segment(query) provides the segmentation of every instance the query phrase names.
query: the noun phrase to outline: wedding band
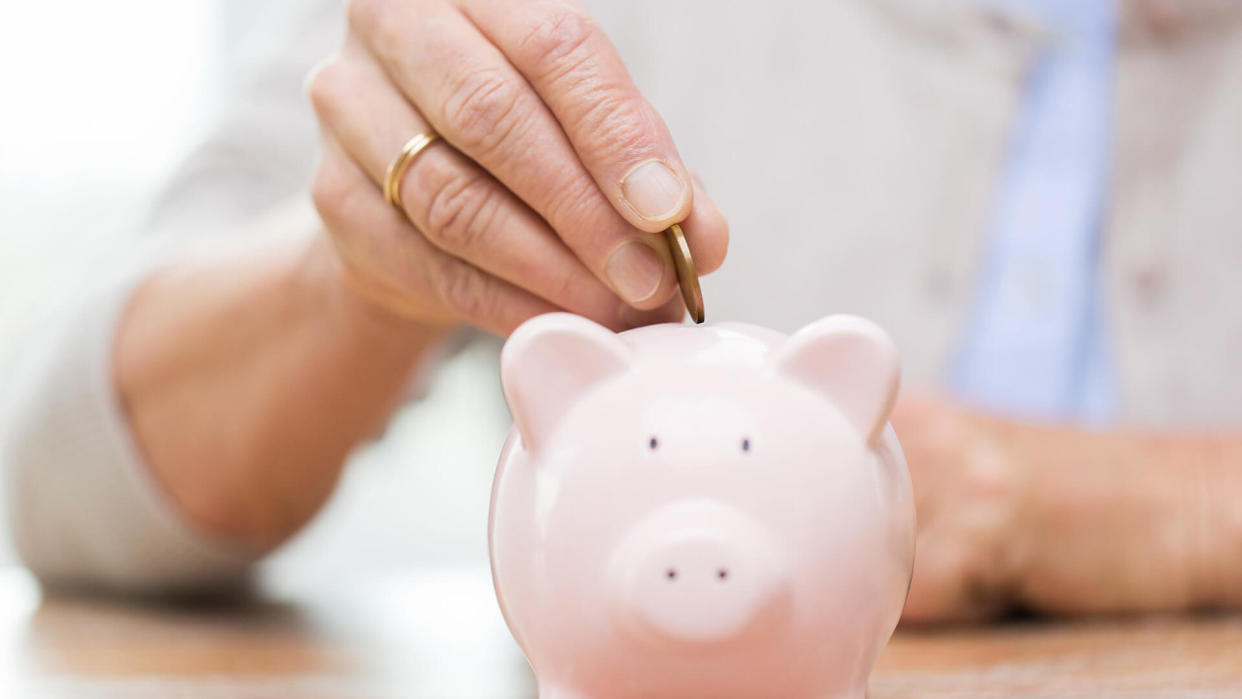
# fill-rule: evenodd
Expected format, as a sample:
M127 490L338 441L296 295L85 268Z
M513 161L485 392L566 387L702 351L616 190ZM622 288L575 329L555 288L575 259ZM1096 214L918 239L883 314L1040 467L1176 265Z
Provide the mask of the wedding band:
M412 163L421 152L439 138L438 134L433 131L418 134L409 140L398 154L388 166L383 185L384 197L387 203L399 209L403 209L401 199L401 182Z

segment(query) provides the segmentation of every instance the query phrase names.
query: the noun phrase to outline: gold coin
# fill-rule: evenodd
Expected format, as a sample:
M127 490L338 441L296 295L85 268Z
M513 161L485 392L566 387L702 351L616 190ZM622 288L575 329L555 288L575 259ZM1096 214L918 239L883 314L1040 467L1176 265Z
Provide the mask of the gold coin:
M682 296L688 310L695 323L703 324L705 317L704 303L696 268L683 232L679 224L674 224L665 231L674 262Z

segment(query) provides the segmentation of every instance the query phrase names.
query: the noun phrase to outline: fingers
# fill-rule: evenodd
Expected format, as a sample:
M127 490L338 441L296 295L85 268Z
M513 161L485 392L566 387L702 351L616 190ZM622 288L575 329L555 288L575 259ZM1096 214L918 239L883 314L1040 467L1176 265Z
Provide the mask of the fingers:
M351 6L351 25L404 94L449 142L484 168L541 216L592 272L632 306L649 309L661 305L676 293L676 279L667 248L654 223L641 230L625 219L593 179L550 110L506 57L454 8L442 3L423 3L418 7L367 0L356 0Z
M312 185L314 203L345 266L348 280L362 295L406 315L428 322L453 323L460 319L504 337L528 318L559 309L545 300L490 275L433 247L399 213L386 204L376 186L332 137L326 137L321 162Z
M637 228L655 232L688 219L697 208L697 225L688 227L692 248L723 248L726 230L715 208L694 188L692 174L683 164L667 128L657 111L641 94L609 38L575 0L517 3L506 0L457 0L468 17L528 81L558 121L581 160L607 198ZM720 263L712 259L712 270Z
M704 191L699 178L694 177L695 204L690 215L682 225L699 276L707 275L717 270L725 260L729 239L729 227L727 221Z
M571 0L533 3L514 3L503 0L461 0L461 6L466 15L528 81L561 124L582 161L610 201L621 201L632 223L646 230L658 231L687 217L692 199L691 179L661 119L637 90L610 41L580 6Z
M402 181L402 201L409 218L427 242L485 272L531 292L556 305L615 328L622 324L621 301L566 248L545 222L485 172L450 147L438 143L421 152ZM427 124L365 56L351 56L347 54L324 65L310 78L309 91L321 122L375 188L381 184L389 162L412 135L428 130Z
M927 624L951 622L980 622L998 617L1007 610L1000 596L970 573L976 562L968 547L950 537L939 536L935 532L920 534L917 541L915 563L910 590L902 617L903 624Z

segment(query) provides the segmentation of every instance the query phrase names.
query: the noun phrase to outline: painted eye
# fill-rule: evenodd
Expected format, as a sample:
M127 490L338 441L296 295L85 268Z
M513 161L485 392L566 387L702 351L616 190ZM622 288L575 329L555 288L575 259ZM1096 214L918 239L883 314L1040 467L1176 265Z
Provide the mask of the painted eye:
M749 453L751 448L751 442L749 438L743 438L741 444L741 449L743 453Z
M654 451L658 448L659 444L657 437L653 436L649 438L649 448Z

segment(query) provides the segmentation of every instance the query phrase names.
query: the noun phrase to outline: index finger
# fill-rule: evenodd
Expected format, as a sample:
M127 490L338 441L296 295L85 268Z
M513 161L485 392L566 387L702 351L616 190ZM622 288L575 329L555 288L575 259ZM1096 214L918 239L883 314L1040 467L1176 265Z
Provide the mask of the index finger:
M632 225L649 232L658 232L690 217L695 208L693 181L662 118L636 87L612 41L575 0L552 0L514 3L510 0L459 0L464 13L524 76L561 125L579 157L603 193ZM727 225L710 204L695 212L701 224L690 234L706 270L717 267L727 244Z
M607 200L574 150L559 122L524 77L457 7L441 0L429 2L391 2L387 0L351 0L350 28L357 33L359 47L376 59L389 78L446 141L480 166L541 216L580 260L621 298L635 308L652 309L673 296L677 287L668 249L661 236L634 227Z

